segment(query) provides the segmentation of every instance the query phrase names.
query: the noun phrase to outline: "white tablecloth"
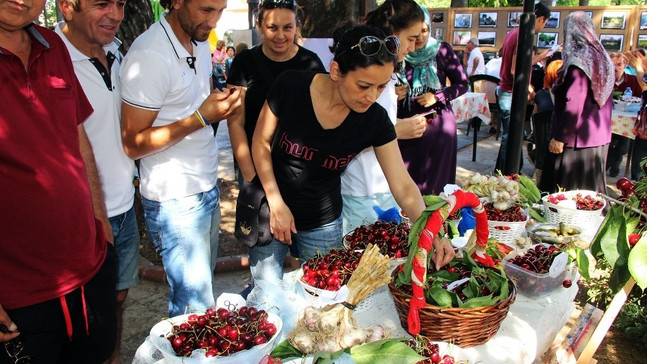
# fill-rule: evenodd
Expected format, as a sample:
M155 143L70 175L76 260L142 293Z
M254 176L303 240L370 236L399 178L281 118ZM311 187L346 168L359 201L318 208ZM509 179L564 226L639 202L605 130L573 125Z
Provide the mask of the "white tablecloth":
M475 117L479 117L485 124L490 124L491 116L489 108L489 102L486 93L478 93L468 92L451 101L451 106L456 118L456 122L459 123L463 121L469 120Z
M614 109L612 113L612 133L626 137L632 139L636 138L635 137L632 132L637 116L637 112L629 113L631 112L618 111Z
M518 293L516 300L511 306L508 314L496 335L485 344L470 348L460 350L461 357L456 359L469 359L471 364L477 363L484 364L532 364L536 357L540 357L550 346L558 332L567 322L574 307L574 300L578 289L576 284L567 289L560 287L549 295L536 299L530 299ZM410 336L401 326L393 300L385 286L377 291L372 299L374 303L367 310L355 312L355 317L360 325L367 327L379 324L391 330L391 337L399 337ZM133 363L140 364L166 364L159 351L147 340L137 350ZM284 275L285 286L294 288L294 292L302 292L297 282L295 272ZM271 300L266 306L276 308L277 300ZM292 326L284 321L284 326Z

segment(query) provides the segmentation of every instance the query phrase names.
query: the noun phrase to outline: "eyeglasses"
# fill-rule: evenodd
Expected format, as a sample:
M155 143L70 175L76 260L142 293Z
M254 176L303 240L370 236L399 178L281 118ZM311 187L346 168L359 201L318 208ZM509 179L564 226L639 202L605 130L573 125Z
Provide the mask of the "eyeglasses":
M24 348L23 342L19 337L4 343L5 350L7 354L14 362L14 364L34 364L35 360L28 355L24 356L20 356Z
M265 0L260 3L259 8L268 9L283 8L292 10L296 8L297 6L296 0Z
M373 36L365 36L360 39L358 43L351 47L350 47L348 51L358 48L361 54L365 56L373 56L377 54L384 45L387 52L392 55L398 55L400 46L400 43L397 37L393 36L389 36L382 40L377 37ZM344 53L347 51L342 51L339 55Z

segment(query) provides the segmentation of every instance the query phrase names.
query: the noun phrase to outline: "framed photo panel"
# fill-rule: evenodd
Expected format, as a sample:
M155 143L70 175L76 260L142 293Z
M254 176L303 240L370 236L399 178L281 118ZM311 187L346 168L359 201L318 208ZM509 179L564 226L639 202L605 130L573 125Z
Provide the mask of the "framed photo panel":
M545 28L559 28L560 16L561 13L559 12L551 12L550 18L548 20L545 26Z
M496 27L497 25L497 21L498 13L496 12L483 12L479 13L479 27Z
M520 20L521 12L509 12L508 15L508 19L507 26L510 28L514 27L518 27L519 25Z
M496 32L492 31L492 32L487 31L485 32L479 31L478 34L478 39L480 47L487 46L491 47L495 47L496 43Z
M431 15L431 22L434 23L443 23L444 21L444 13L442 12L433 12Z
M626 12L616 11L606 11L602 13L601 29L625 29L626 16Z
M618 52L622 50L623 40L624 36L620 34L600 34L600 41L605 49L610 52Z
M640 30L647 29L647 12L641 12L640 23Z
M554 46L552 45L558 44L558 39L559 33L547 32L539 32L537 36L537 47L540 48L549 48Z
M461 14L457 13L456 15L455 13L454 26L456 28L471 28L472 24L472 14L461 13Z
M464 31L460 30L462 31L454 31L453 34L453 45L467 45L468 42L471 36L471 32L469 31Z
M638 38L637 47L642 48L647 48L647 35L642 34L637 36L639 37Z
M438 40L444 40L444 28L435 28L434 31L434 38Z

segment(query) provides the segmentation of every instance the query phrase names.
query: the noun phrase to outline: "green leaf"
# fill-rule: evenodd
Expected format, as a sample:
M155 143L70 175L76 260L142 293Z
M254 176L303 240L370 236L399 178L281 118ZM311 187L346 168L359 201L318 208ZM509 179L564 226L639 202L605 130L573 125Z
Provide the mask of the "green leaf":
M620 255L619 250L622 240L624 240L624 245L628 245L627 239L625 219L623 213L616 213L613 220L608 229L604 237L601 241L601 248L605 258L609 263L610 266L615 266L616 261Z
M346 350L342 350L335 352L330 352L320 351L315 353L313 357L313 363L316 364L335 364L335 359L338 359L347 349Z
M644 235L631 250L628 261L628 267L631 274L634 279L640 288L644 290L647 286L647 239Z
M431 298L438 306L443 307L451 307L452 303L451 295L445 290L441 288L437 287L432 287L427 290L427 296Z
M539 209L538 209L534 207L530 207L529 209L529 213L531 217L532 218L539 223L543 223L546 222L546 218L542 214Z
M446 270L442 270L433 272L431 275L432 278L442 281L452 282L458 279L459 275L459 273L451 273Z
M270 355L274 358L280 359L284 359L296 357L302 357L306 355L300 351L293 346L288 340L284 340L273 349Z
M400 339L387 339L357 346L350 349L350 354L357 364L413 364L425 359L417 353Z
M465 301L462 306L464 308L472 308L483 307L492 305L498 301L492 298L492 295L487 295L489 296L485 296L470 298Z
M628 257L630 252L630 248L627 239L626 226L623 222L619 229L618 235L616 239L616 244L612 247L616 249L612 252L616 254L616 259L612 262L608 259L609 265L613 264L613 270L609 279L609 284L613 293L617 293L627 282L631 275L628 269ZM605 245L603 242L603 251ZM605 257L608 255L605 251ZM623 221L624 217L622 217Z
M615 205L613 205L610 209L593 239L590 245L590 251L595 258L599 259L603 257L603 251L602 253L601 243L602 239L606 236L610 226L614 224L614 220L613 217L617 214L617 210L622 207Z
M509 283L507 279L502 283L500 292L501 292L498 298L497 302L501 302L505 301L508 297L510 293L509 290Z
M588 257L585 252L585 251L579 248L576 248L577 255L576 256L576 264L581 276L588 280L590 279L589 270L589 261Z

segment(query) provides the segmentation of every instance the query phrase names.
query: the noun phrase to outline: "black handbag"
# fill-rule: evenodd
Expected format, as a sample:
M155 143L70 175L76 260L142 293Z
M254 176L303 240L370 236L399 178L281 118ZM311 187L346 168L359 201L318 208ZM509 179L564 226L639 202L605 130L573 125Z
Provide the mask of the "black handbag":
M240 241L249 247L257 245L266 245L270 243L272 239L272 235L270 232L270 214L268 205L264 190L257 177L250 182L243 182L238 195L236 209L236 218L234 235Z

